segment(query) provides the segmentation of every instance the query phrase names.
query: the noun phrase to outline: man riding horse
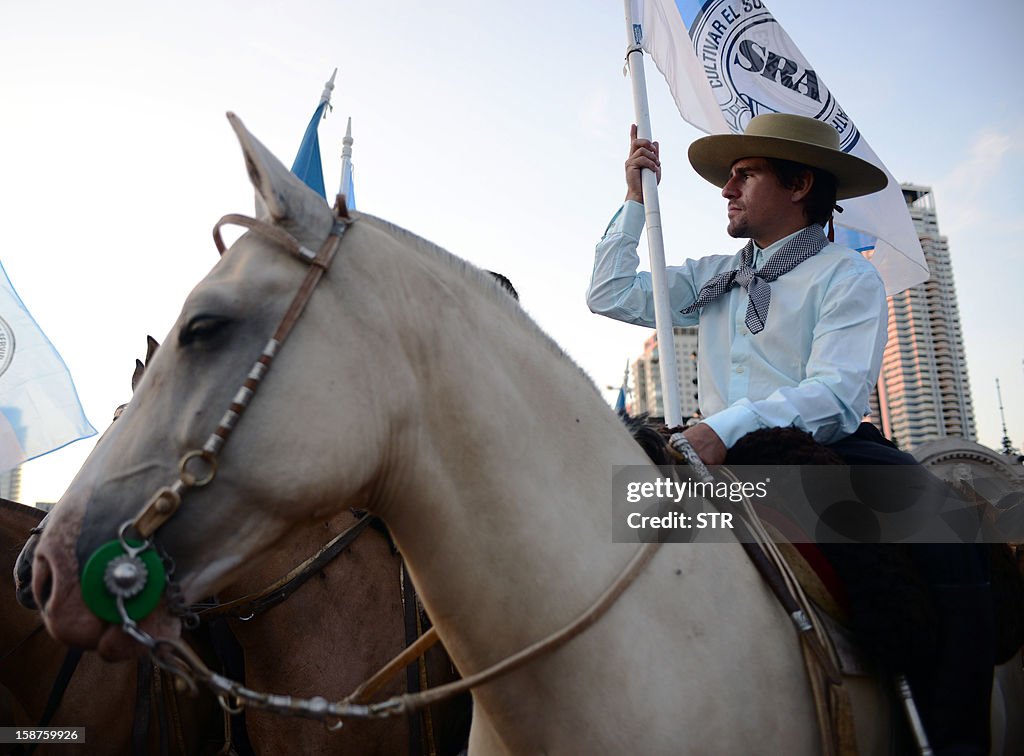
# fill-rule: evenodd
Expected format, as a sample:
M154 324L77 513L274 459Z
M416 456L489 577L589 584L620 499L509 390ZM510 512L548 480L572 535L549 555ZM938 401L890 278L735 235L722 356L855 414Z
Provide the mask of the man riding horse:
M700 325L698 365L702 420L684 433L705 464L722 464L728 451L743 435L762 428L797 427L838 454L847 464L916 465L913 456L900 451L872 425L862 421L879 372L887 335L887 304L884 286L876 269L862 255L829 241L824 231L839 200L875 193L887 185L887 176L872 164L841 151L835 129L815 119L785 114L768 114L752 118L744 134L712 135L696 140L689 148L690 163L701 176L719 187L727 201L728 234L749 240L740 253L688 259L665 272L675 326ZM939 620L940 645L934 671L912 678L929 738L937 753L988 753L993 634L987 551L965 544L914 544L908 551L931 590ZM637 245L644 221L641 170L661 171L658 143L638 138L634 125L626 171L627 196L598 244L587 300L593 313L654 328L654 308L650 273L638 272Z

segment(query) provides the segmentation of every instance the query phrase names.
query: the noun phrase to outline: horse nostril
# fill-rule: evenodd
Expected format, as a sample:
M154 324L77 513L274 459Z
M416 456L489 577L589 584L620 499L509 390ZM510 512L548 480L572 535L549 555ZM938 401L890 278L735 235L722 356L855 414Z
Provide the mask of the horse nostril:
M38 611L39 607L35 600L30 584L23 582L18 582L16 589L16 599L21 606L27 609Z
M15 564L15 577L16 599L20 605L28 609L39 610L32 591L32 562L34 558L35 547L39 537L34 532L24 547Z
M32 584L32 592L40 608L44 611L51 596L53 587L53 575L47 560L43 555L36 554L34 562Z

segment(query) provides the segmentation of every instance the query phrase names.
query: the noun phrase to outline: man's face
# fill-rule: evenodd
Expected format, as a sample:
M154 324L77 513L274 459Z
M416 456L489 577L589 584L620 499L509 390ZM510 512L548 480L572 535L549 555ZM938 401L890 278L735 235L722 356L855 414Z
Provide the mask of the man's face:
M764 158L742 158L732 165L730 178L722 190L722 196L728 200L728 224L727 231L733 238L751 238L762 248L800 228L791 228L794 208L801 212L793 201L793 191L783 186Z

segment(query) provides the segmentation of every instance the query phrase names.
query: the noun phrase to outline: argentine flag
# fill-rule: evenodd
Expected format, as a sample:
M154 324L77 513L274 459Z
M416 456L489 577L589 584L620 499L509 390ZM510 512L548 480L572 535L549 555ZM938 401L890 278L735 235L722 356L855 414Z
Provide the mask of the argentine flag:
M27 461L63 447L75 441L95 435L96 431L86 418L69 372L60 356L29 313L0 264L0 473L9 470Z

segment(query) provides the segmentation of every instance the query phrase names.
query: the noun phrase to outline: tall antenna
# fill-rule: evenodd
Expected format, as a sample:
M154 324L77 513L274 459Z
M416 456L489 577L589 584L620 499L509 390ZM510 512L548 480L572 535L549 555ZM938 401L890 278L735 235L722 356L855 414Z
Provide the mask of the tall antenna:
M1001 394L999 379L996 378L997 395L1003 433L1002 442L1001 453L1008 456L1015 456L1019 453L1012 445L1011 440L1008 435L1003 404Z

